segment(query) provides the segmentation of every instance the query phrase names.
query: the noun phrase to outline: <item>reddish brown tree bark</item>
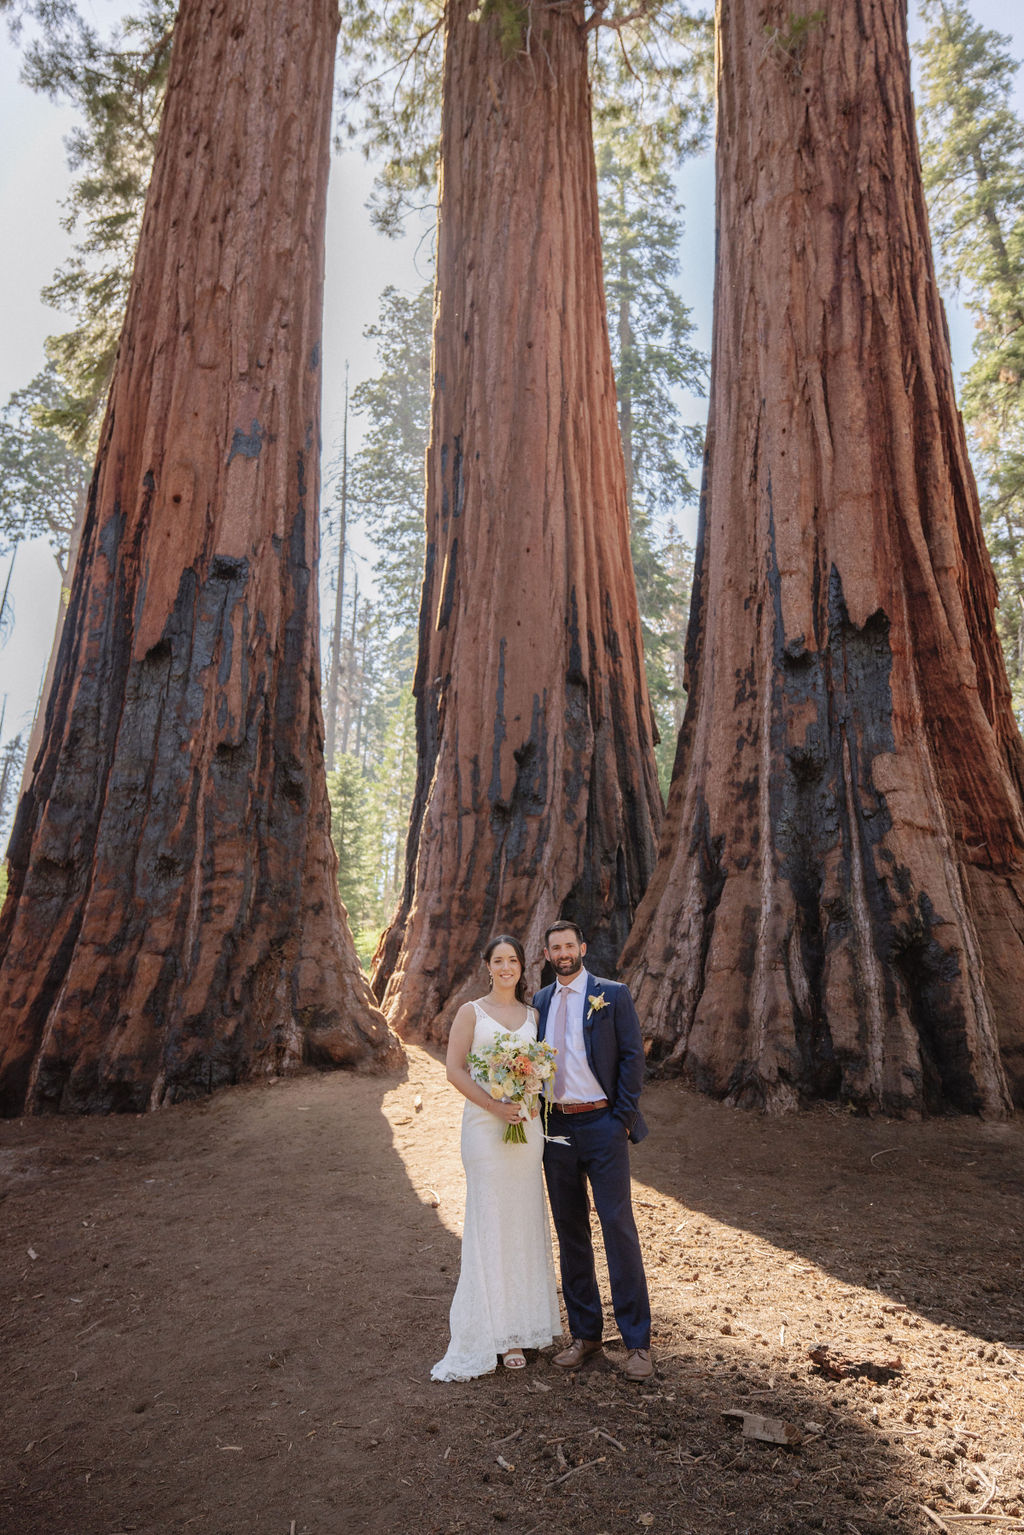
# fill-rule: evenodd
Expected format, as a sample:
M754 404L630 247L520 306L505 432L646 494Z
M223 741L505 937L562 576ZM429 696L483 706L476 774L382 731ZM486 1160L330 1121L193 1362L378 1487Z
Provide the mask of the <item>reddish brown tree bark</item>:
M953 387L948 342L932 265L910 97L905 7L897 0L838 6L802 19L765 0L724 0L720 9L716 305L706 477L688 652L689 693L659 865L623 957L654 1051L711 1093L777 1108L822 1095L888 1111L1007 1110L1007 1078L1024 1095L1024 919L1022 754L993 621L995 591Z
M323 234L337 9L326 0L289 8L266 0L185 0L179 16L166 104L125 322L40 755L11 841L11 888L0 925L0 1105L3 1111L141 1109L304 1060L342 1064L381 1060L396 1047L363 981L338 898L322 758L316 573Z
M612 966L652 867L661 811L630 556L624 476L604 308L583 7L527 5L517 48L503 49L495 17L480 19L473 0L452 0L447 12L431 442L427 462L427 552L416 690L420 758L403 897L375 964L375 988L399 1031L442 1038L455 1003L480 983L479 951L493 930L517 932L538 959L544 925L560 913L577 919L587 931L595 965Z

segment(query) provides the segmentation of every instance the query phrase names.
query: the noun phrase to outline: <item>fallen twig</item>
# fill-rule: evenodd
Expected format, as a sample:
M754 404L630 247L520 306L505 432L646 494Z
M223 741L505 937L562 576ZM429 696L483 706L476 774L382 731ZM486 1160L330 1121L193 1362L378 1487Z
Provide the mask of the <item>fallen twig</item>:
M936 1513L924 1505L918 1505L919 1509L941 1530L945 1531L947 1535L949 1535L949 1527Z
M981 1515L995 1496L997 1486L995 1478L990 1478L986 1473L982 1472L980 1467L974 1465L974 1472L988 1487L987 1493L982 1502L974 1512L975 1515Z
M522 1426L510 1434L498 1440L492 1442L495 1447L510 1443L516 1439L522 1434L523 1430Z
M606 1456L603 1455L593 1460L571 1468L545 1485L549 1486L560 1484L577 1473L596 1465L606 1461Z
M594 1427L589 1432L594 1436L600 1436L621 1452L625 1453L625 1446L603 1429L599 1427Z

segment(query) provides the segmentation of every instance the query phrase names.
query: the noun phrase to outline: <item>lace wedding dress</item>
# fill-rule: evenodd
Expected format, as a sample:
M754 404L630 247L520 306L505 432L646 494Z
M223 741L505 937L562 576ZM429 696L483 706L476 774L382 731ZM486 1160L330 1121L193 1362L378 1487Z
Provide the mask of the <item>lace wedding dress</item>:
M467 1099L462 1120L461 1153L468 1183L460 1275L450 1313L451 1342L446 1355L430 1372L433 1380L467 1380L495 1371L498 1356L512 1347L546 1347L561 1331L542 1169L543 1138L541 1117L525 1122L527 1144L503 1142L504 1122ZM536 1015L531 1008L519 1030L506 1031L478 1003L474 1003L476 1020L471 1050L487 1049L498 1033L510 1032L525 1041L536 1039Z

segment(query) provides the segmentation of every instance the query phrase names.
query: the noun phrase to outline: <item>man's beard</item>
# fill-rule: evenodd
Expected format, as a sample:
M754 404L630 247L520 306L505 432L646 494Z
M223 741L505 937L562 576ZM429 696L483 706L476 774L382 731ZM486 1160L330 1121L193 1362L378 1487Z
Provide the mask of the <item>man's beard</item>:
M559 975L574 975L582 969L582 956L575 959L564 959L553 961L553 967Z

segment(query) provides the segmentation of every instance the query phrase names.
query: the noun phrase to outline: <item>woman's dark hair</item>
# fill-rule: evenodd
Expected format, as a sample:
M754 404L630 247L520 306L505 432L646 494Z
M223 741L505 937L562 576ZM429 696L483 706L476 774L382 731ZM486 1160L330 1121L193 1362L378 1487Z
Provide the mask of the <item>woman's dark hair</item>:
M509 934L499 934L492 938L483 952L482 958L484 963L488 964L496 948L502 944L506 944L513 948L516 957L521 967L521 973L515 989L516 1000L526 1005L527 1001L526 966L524 949L518 939Z

